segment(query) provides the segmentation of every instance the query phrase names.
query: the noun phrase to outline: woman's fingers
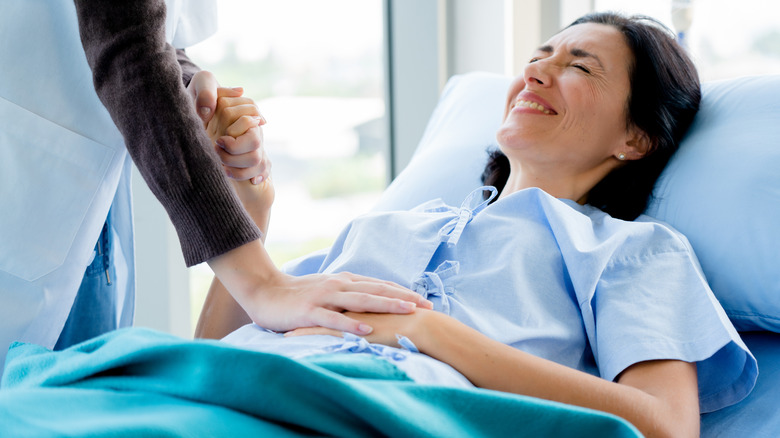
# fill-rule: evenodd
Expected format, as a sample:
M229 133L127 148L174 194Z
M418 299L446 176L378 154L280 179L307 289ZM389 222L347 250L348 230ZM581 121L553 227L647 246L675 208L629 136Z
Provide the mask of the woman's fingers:
M255 185L265 180L270 176L272 164L262 147L262 132L258 126L237 139L230 137L222 137L218 140L215 149L229 177L240 181L251 179ZM234 154L230 151L245 150L249 148L249 152ZM251 143L251 146L245 146L240 143ZM259 145L259 147L254 147L254 145Z
M252 184L257 185L270 178L270 172L268 168L264 167L259 170L255 168L235 168L226 166L224 167L227 177L236 181L241 181L252 180Z
M314 335L329 335L338 337L342 337L344 332L342 331L320 327L304 327L289 331L284 334L285 337L303 336Z
M331 329L334 332L346 332L362 336L370 334L374 329L369 325L346 316L342 313L330 310L321 307L313 310L311 315L314 325Z
M222 114L222 118L235 120L238 117L242 115L260 115L259 109L252 98L242 96L236 97L222 96L217 99L218 112Z
M236 98L220 98L218 101L219 109L217 117L220 117L220 123L227 127L243 116L254 116L263 119L259 110L252 99L241 97Z
M266 122L260 115L250 115L246 114L239 117L229 126L225 130L225 135L237 138L255 127L261 126ZM243 153L251 151L249 150L238 150L235 152L230 153Z
M218 86L216 90L217 94L217 98L226 97L238 97L242 96L244 91L243 87L222 87Z
M263 147L263 136L261 128L256 127L248 131L243 135L236 138L228 136L223 136L217 139L215 143L217 147L216 150L220 157L223 164L232 167L240 167L244 168L256 166L262 162L268 160Z
M230 107L219 107L216 114L208 125L207 130L212 138L227 135L237 137L250 128L256 126L264 124L265 121L260 114L259 109L252 103L245 103ZM242 118L247 118L243 123L233 127L232 132L228 132L229 128ZM243 130L237 130L243 125L245 125Z
M240 135L251 127L265 124L265 120L252 99L245 97L235 97L223 95L216 100L216 112L207 125L207 132L212 139L225 135L229 135L236 137ZM240 125L236 125L229 134L227 132L229 128L243 117L249 118L244 123L251 122L239 131ZM253 119L255 124L250 124ZM223 88L218 91L222 93Z

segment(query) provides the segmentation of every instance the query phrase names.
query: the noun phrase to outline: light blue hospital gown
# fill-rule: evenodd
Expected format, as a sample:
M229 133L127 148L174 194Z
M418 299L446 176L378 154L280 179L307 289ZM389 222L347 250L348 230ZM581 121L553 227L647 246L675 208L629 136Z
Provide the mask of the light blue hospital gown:
M632 222L614 219L597 209L553 197L538 189L521 190L488 206L481 188L472 192L459 209L435 200L407 212L374 212L357 218L343 231L329 252L301 259L286 269L291 274L350 272L390 280L416 291L434 302L434 308L510 346L612 381L631 364L652 359L675 359L698 363L701 412L709 412L737 402L750 393L757 375L757 365L713 295L684 236L644 216ZM387 358L422 383L466 385L467 381L450 367L418 353L369 344L358 337L312 336L285 339L249 325L225 339L232 343L297 356L332 351L369 353Z

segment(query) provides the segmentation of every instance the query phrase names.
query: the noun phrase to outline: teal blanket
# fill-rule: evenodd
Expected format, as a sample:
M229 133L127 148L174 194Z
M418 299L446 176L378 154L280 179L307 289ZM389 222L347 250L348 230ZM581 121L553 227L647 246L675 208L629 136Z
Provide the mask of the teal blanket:
M390 363L376 357L357 354L335 354L296 360L273 354L248 351L211 341L190 341L149 330L136 328L119 330L56 353L34 345L17 343L11 347L0 391L0 423L4 436L234 436L443 436L450 437L505 436L631 437L641 436L632 425L612 415L533 398L480 389L467 390L416 384Z

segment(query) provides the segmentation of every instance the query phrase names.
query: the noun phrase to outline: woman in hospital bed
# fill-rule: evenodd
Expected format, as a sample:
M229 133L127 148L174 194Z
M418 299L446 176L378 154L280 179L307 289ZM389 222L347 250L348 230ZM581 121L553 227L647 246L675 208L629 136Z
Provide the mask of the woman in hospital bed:
M236 345L298 357L322 353L361 352L385 358L420 383L481 387L553 400L613 413L630 421L647 436L696 436L699 432L699 414L734 404L746 396L755 384L756 364L712 294L686 239L670 228L641 216L654 183L692 120L699 106L700 90L696 69L668 31L644 19L598 14L579 19L536 50L522 74L509 87L503 124L496 135L501 153L494 153L483 176L487 187L478 188L457 207L433 200L411 211L373 213L357 218L343 231L329 252L303 259L285 269L292 274L352 272L398 283L430 299L434 310L419 308L410 314L338 313L361 322L368 333L364 338L315 327L298 328L245 325L223 339ZM221 337L250 320L215 279L198 326L199 337ZM274 194L270 179L262 185L236 184L236 191L256 221L265 231ZM241 116L240 106L223 113L232 102L224 101L211 129L212 136Z

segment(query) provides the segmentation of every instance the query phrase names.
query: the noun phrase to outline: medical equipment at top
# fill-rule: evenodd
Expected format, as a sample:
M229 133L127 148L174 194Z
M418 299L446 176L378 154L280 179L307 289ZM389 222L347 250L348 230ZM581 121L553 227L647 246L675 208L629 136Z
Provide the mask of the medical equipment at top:
M672 23L676 33L678 42L685 48L688 49L688 32L691 26L693 17L693 0L672 0Z

